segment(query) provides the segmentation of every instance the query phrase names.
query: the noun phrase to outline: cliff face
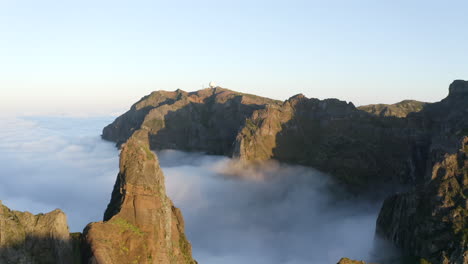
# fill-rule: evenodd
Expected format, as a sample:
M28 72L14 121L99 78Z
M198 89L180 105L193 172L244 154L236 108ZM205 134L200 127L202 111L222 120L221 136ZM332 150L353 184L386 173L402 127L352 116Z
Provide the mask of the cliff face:
M234 155L245 160L263 160L272 159L311 166L327 172L353 187L360 187L391 182L396 183L411 183L424 180L419 176L424 174L427 143L427 137L424 132L417 128L408 127L406 120L391 117L387 118L378 117L356 109L353 104L334 99L320 100L307 98L301 95L290 98L282 105L255 111L244 127L237 136Z
M84 232L84 239L86 246L84 259L86 263L112 264L125 263L196 263L191 257L191 247L184 234L184 223L180 211L174 207L171 201L166 195L163 175L156 156L150 150L148 132L144 130L137 130L123 146L120 156L120 168L109 205L104 215L104 222L92 223L87 226Z
M277 101L252 95L235 92L220 87L212 89L206 89L190 93L179 90L172 92L159 91L151 93L132 106L130 110L118 118L111 124L104 128L102 138L122 144L134 131L143 128L149 131L150 144L152 149L160 149L169 148L193 151L204 151L212 154L231 155L232 151L232 144L240 127L244 124L246 118L251 115L254 110L264 108L266 104L276 104Z
M392 241L409 254L425 258L434 263L452 263L461 264L468 263L468 151L468 136L462 140L461 149L456 154L447 154L444 160L435 164L433 168L431 180L423 186L409 193L394 195L385 201L377 221L377 233Z
M374 104L362 106L358 107L358 109L365 111L374 115L381 116L381 117L392 116L402 118L406 117L408 114L421 111L427 103L413 100L405 100L398 103L392 104Z
M27 264L31 263L46 264L53 263L62 264L79 263L79 252L73 252L73 243L69 233L66 216L63 212L58 209L46 214L42 214L34 215L28 212L21 212L11 210L0 203L0 263L4 263Z
M273 159L312 166L330 173L351 186L371 186L375 183L387 183L420 184L426 182L430 177L433 165L442 159L446 153L454 153L457 149L457 143L461 136L468 135L468 82L457 80L450 85L448 97L439 102L425 105L420 111L410 112L406 118L370 114L342 101L334 99L320 100L307 98L303 96L296 96L288 100L280 106L276 105L255 111L237 136L235 146L234 155L246 160L262 160Z
M430 134L430 143L428 152L429 162L427 168L426 180L431 179L432 166L436 163L444 159L446 153L452 154L457 152L460 139L464 136L468 136L468 81L455 80L449 87L449 95L444 99L439 102L426 105L421 112L409 114L408 119L410 124L414 126L419 126Z

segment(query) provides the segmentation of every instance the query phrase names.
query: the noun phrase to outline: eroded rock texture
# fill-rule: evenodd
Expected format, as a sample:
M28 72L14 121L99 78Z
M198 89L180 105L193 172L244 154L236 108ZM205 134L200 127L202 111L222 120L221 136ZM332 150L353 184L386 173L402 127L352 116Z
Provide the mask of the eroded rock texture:
M446 154L445 159L434 166L431 180L423 186L411 192L392 196L385 201L377 221L377 233L391 240L409 254L427 259L433 263L449 263L464 264L468 263L468 143L468 136L462 140L461 149L456 154Z
M0 203L0 263L17 264L49 264L54 263L61 264L80 263L79 252L73 251L73 243L69 233L66 215L58 209L46 214L42 214L34 215L28 212L22 212L11 210Z
M105 213L103 222L89 224L84 232L84 240L86 245L85 254L85 263L101 264L138 263L142 264L149 263L196 263L191 257L191 246L184 234L184 223L181 213L166 195L164 177L155 154L150 151L148 132L144 130L137 130L123 146L120 156L120 170L113 191L111 200Z

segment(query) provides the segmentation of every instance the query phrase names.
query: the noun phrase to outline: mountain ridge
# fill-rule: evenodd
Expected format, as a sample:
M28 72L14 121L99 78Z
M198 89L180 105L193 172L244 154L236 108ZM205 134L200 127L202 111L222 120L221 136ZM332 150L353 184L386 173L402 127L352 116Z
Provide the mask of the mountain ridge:
M440 181L434 181L434 168L441 165L448 155L458 155L460 138L468 135L468 81L456 80L449 85L449 95L439 102L431 103L404 101L393 105L356 107L351 103L334 99L321 100L298 94L283 102L269 101L265 98L249 98L252 105L247 105L240 95L230 90L231 100L220 100L214 89L211 93L206 90L190 93L203 100L196 102L185 97L175 98L160 105L153 104L141 126L149 131L151 149L171 148L189 151L201 151L234 157L249 162L257 162L271 159L314 167L330 174L350 188L354 193L383 192L396 198L388 198L381 211L380 215L390 221L389 212L399 195L399 188L386 190L388 186L403 186L413 192L424 192L426 186L434 186L439 192L430 194L425 199L437 199L434 195L451 197L449 189L443 188ZM466 248L461 247L455 257L436 257L426 250L420 250L407 245L418 243L430 245L431 241L418 238L415 232L430 234L434 230L424 225L420 231L405 228L398 222L405 221L405 215L411 215L411 206L401 207L400 217L387 224L379 219L378 233L413 256L445 264L466 262ZM121 138L132 132L120 125L122 120L133 116L132 109L103 130L103 138L119 143L112 135L117 135ZM465 211L468 204L466 194L462 190L462 195L458 196ZM384 232L385 228L405 239L402 244L399 238ZM422 222L430 221L431 215L421 214ZM211 143L222 147L215 150L210 148ZM157 122L149 122L147 117L156 118ZM461 222L468 220L462 213ZM231 111L242 108L248 111ZM212 101L218 103L214 108Z

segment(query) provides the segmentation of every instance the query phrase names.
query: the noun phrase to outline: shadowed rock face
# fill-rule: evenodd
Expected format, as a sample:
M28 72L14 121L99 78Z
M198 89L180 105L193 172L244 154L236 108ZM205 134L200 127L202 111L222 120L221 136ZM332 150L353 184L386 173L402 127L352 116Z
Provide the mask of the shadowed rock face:
M460 80L456 80L450 85L449 89L449 93L453 95L453 96L464 95L468 94L468 81Z
M468 263L468 147L468 136L462 140L461 147L457 153L445 156L444 160L433 166L432 177L429 183L409 193L394 195L385 201L377 221L377 233L391 240L409 254L425 258L434 263L450 263L463 264Z
M120 168L109 205L104 215L104 222L92 223L88 225L84 232L84 238L86 246L85 253L85 262L102 264L135 263L196 263L191 257L191 247L184 234L184 223L180 211L174 207L171 201L166 195L163 175L158 162L156 155L149 150L149 143L148 132L144 130L137 130L123 146L120 156Z
M405 100L395 104L374 104L357 107L359 109L375 115L383 117L388 116L392 116L402 118L406 117L409 113L420 112L427 103L413 100Z
M0 202L0 263L6 263L25 264L34 263L43 264L56 263L60 264L79 263L79 251L74 253L72 240L69 233L66 216L63 212L58 209L46 214L42 214L34 215L28 212L22 212L10 210Z

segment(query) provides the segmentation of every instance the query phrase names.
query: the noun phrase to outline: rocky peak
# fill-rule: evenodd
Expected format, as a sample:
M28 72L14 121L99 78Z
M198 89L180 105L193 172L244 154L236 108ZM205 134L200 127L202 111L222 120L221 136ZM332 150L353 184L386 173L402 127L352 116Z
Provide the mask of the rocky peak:
M75 255L73 251L72 242L69 232L66 215L62 211L58 209L46 214L40 214L34 215L28 212L22 212L11 210L0 202L0 263L56 263L60 264L79 263L79 254Z
M299 100L308 99L304 94L300 93L298 94L297 94L289 98L288 101Z
M104 215L104 222L92 223L85 228L84 238L88 248L85 251L85 260L92 264L123 263L195 263L191 255L191 247L184 234L184 223L180 211L173 206L172 202L166 195L164 181L164 176L160 168L156 155L150 151L148 131L144 130L137 130L123 146L120 156L120 168L109 205Z
M149 144L148 133L142 129L133 134L131 138L126 143L122 145L122 150L120 156L120 171L117 177L116 185L113 192L111 201L108 206L104 215L104 221L108 221L113 216L121 211L125 196L136 195L160 195L165 196L164 183L164 177L160 168L156 157L149 148Z
M449 88L449 96L462 95L468 95L468 81L462 80L456 80L452 82Z

